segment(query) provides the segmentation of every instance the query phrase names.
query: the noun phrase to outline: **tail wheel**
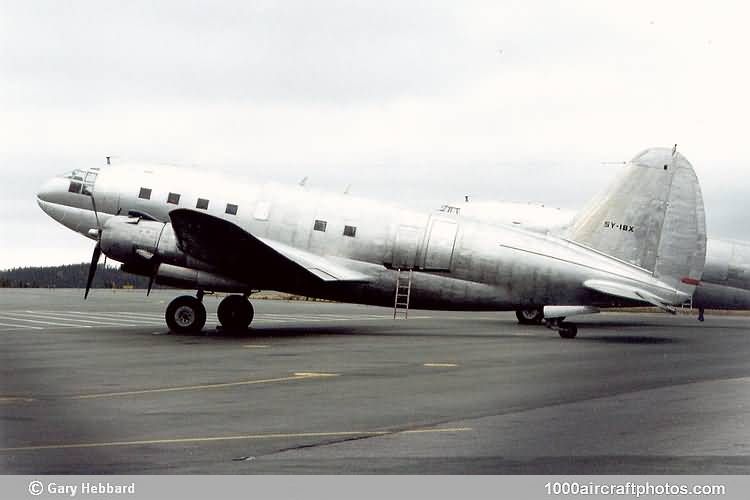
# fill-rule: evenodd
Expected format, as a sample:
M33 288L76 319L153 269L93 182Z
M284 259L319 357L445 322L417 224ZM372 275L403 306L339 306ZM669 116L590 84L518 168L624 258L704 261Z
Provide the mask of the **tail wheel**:
M224 328L228 330L244 330L248 328L254 316L254 310L252 305L243 295L229 295L221 301L217 310L217 314L219 321Z
M520 324L537 325L541 324L544 318L543 312L543 308L533 308L529 309L522 309L516 311L516 315Z
M577 327L575 324L567 323L561 323L559 328L558 333L561 338L570 339L575 338L577 334Z
M194 297L190 296L180 296L173 300L166 309L165 318L170 331L183 334L190 333L199 333L204 327L206 320L206 311L201 301Z

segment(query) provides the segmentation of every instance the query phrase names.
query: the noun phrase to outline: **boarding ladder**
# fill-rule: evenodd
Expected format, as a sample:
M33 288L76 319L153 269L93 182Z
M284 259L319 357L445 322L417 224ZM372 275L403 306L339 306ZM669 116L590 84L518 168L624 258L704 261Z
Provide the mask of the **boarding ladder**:
M398 268L397 273L394 306L394 319L407 319L410 301L410 297L412 277L412 269L404 269Z

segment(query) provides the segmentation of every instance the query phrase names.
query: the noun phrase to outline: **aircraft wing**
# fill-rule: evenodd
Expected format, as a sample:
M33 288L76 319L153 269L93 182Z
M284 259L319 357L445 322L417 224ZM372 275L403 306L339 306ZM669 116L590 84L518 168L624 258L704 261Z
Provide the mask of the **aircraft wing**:
M369 276L347 268L324 257L265 238L257 238L235 224L211 215L188 209L177 209L170 212L170 219L180 249L192 257L233 273L252 267L266 273L281 272L301 273L316 280L327 282L365 282L371 280Z
M583 284L584 287L607 295L649 303L663 310L672 314L676 314L676 309L666 300L650 292L628 284L611 281L601 280L586 280Z

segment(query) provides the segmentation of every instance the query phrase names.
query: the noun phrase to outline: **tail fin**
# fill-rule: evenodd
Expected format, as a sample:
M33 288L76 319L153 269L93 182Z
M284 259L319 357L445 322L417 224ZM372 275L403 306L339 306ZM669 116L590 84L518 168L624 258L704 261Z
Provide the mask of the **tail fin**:
M623 171L604 193L590 202L574 219L566 233L569 239L653 272L654 276L681 291L691 294L701 277L705 263L706 241L705 216L702 195L698 180L693 168L686 158L674 149L652 148L641 152L626 165Z

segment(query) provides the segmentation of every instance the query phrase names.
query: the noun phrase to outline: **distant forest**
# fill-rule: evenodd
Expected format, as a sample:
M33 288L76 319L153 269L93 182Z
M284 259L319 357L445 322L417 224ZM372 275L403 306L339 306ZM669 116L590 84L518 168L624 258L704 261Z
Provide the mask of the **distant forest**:
M46 267L26 267L0 271L0 288L46 288L50 287L63 288L85 288L90 263L85 263ZM149 278L121 272L118 268L105 267L101 263L97 270L92 287L97 288L147 288ZM155 284L153 288L160 288Z

